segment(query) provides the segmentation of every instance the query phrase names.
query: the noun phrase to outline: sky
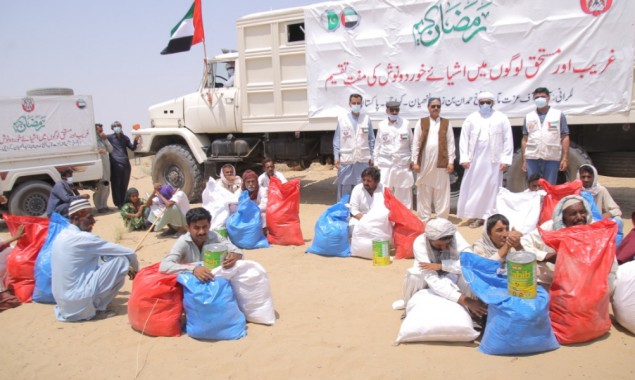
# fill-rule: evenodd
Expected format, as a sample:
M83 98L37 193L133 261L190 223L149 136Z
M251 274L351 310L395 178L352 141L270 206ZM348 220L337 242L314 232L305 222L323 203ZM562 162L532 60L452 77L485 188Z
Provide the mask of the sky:
M75 0L16 0L0 2L0 96L24 96L29 89L51 87L73 88L75 94L92 95L95 111L95 121L103 124L108 132L113 121L120 121L128 132L133 124L149 127L148 106L196 91L202 78L204 53L202 44L194 45L189 52L166 55L159 54L167 45L171 30L187 12L194 0L119 0L97 1ZM222 48L237 49L235 22L238 18L253 13L319 3L314 0L238 0L230 1L202 0L207 52L208 56L220 54Z

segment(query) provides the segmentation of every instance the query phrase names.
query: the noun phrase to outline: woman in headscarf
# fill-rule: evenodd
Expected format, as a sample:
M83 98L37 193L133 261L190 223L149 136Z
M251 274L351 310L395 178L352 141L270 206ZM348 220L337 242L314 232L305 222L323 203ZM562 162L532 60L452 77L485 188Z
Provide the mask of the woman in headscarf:
M145 204L150 207L150 214L148 218L149 222L156 222L154 229L156 231L160 230L167 225L168 229L159 235L163 237L168 236L177 237L186 232L186 223L185 214L189 209L189 201L186 195L183 191L173 188L169 185L162 185L159 183L155 183L153 193Z
M237 195L241 194L242 188L242 181L240 177L236 175L236 171L234 166L230 164L225 164L221 169L220 178L216 181L218 185Z
M149 210L146 206L146 200L139 197L139 193L137 189L132 187L126 191L124 200L126 200L121 209L120 213L123 219L125 227L130 231L146 229L148 223L146 220Z
M488 218L482 233L482 237L473 244L472 248L475 253L481 256L492 260L504 262L507 254L513 250L519 250L523 247L520 244L521 233L514 230L510 231L510 225L509 221L504 215L498 214L494 214Z

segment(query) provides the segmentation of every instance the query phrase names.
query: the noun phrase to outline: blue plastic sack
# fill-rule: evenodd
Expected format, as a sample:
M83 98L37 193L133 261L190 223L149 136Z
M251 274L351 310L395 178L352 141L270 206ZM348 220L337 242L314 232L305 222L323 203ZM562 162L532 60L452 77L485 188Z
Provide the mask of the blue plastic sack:
M509 295L507 288L507 278L501 275L497 275L497 269L501 266L500 262L487 259L468 252L463 252L460 257L462 271L465 279L476 296L488 305L488 313L486 326L479 349L483 353L493 355L512 355L538 353L558 349L559 345L552 330L549 314L549 295L542 287L538 285L537 297L533 299L525 299Z
M183 304L186 315L186 332L191 338L210 340L236 340L246 336L246 318L239 308L235 296L228 280L219 277L212 281L202 282L190 273L180 273L176 280L183 286L184 292Z
M226 226L228 236L231 242L238 247L244 249L268 248L270 245L262 230L262 221L259 207L250 199L247 191L243 191L240 196L237 211L227 219Z
M33 302L54 304L55 300L52 293L51 282L51 254L53 241L61 231L69 225L69 220L57 213L53 213L50 218L49 226L46 239L37 257L34 268L34 274L35 286L32 298Z
M602 214L601 210L599 210L591 193L583 190L580 194L589 204L591 208L592 216L592 221L596 222L601 220L605 218ZM618 231L616 237L616 247L622 242L624 236L623 231L623 223L620 217L616 217L609 218L618 224Z
M595 203L593 196L590 192L582 190L580 194L589 204L591 208L593 222L602 220L603 218L602 214Z
M349 239L349 229L348 224L350 212L346 204L351 196L347 194L339 200L340 201L326 210L318 219L315 225L315 232L312 244L307 248L306 252L327 256L346 257L350 257L351 249Z

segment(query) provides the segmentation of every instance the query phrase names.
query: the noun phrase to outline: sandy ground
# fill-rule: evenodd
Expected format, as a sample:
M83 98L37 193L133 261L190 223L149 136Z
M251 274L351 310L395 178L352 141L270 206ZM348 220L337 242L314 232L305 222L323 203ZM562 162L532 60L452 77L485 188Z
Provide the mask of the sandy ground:
M214 342L194 340L186 335L176 338L156 338L143 336L130 328L127 316L127 302L132 284L128 280L113 303L119 315L105 320L80 323L63 323L55 321L51 305L27 304L0 314L0 358L2 379L29 379L40 378L63 379L91 378L96 379L192 379L204 377L218 379L409 379L417 377L467 379L533 379L580 378L635 379L635 337L617 325L602 338L589 343L563 347L555 351L537 355L504 357L488 356L478 352L478 343L458 344L436 343L393 345L400 325L401 312L390 309L392 301L401 298L402 277L412 260L400 260L387 267L374 267L370 261L352 258L326 258L304 253L314 235L313 228L318 216L335 201L334 170L315 164L308 171L293 171L279 165L288 178L302 178L301 222L306 245L299 247L274 246L268 249L246 251L246 257L262 264L269 272L276 310L280 318L273 327L248 324L248 335L241 340ZM119 214L98 215L94 233L134 249L144 232L125 232ZM625 233L633 227L629 215L635 210L635 184L633 180L601 177L601 183L607 185L624 212ZM138 253L142 267L160 261L174 243L173 239L160 239L153 232L144 241ZM152 190L147 161L133 163L133 178L131 184L143 192ZM467 240L472 242L479 237L481 231L459 227ZM0 230L0 236L6 238L8 234L5 228Z

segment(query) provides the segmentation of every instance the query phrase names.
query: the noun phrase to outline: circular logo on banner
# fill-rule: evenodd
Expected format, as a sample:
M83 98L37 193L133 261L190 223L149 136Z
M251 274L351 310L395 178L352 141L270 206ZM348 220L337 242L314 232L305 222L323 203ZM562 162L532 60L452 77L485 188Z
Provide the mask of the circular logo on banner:
M346 28L350 29L354 28L358 26L360 22L360 16L355 9L351 8L352 7L347 7L342 11L340 16L341 20L341 24Z
M339 27L339 18L337 12L331 9L327 9L322 15L321 20L323 26L330 32L337 30Z
M83 99L78 99L76 102L76 106L80 109L81 109L85 108L87 104L86 103Z

